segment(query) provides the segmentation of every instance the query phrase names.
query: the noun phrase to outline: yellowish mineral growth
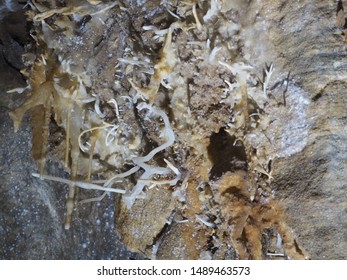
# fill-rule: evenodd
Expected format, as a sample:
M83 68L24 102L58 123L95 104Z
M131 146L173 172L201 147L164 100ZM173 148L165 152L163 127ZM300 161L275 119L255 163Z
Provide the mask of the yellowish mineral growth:
M204 219L206 208L198 190L201 183L215 185L222 221L228 230L229 240L225 243L233 245L240 259L262 259L262 231L274 227L282 238L283 247L290 258L299 259L307 258L306 252L300 248L290 228L286 225L284 211L278 202L271 198L263 203L254 198L256 186L253 176L255 172L267 175L271 181L271 173L264 170L250 153L252 147L246 145L249 153L247 165L249 170L229 170L214 182L210 178L213 165L208 153L211 133L223 128L238 141L245 141L246 135L251 129L247 88L250 66L237 62L230 64L219 60L230 61L227 49L220 38L212 43L212 36L201 43L196 34L208 36L211 19L241 3L243 1L211 0L209 9L203 18L203 26L198 18L202 6L198 0L183 2L196 24L187 24L179 15L180 21L173 23L168 29L160 30L154 26L143 26L146 31L151 30L158 36L167 35L159 54L159 59L154 66L154 72L147 86L142 87L132 80L128 80L137 93L135 97L130 95L122 96L130 100L131 110L139 112L154 131L156 147L141 155L142 131L132 138L128 134L122 139L121 134L124 129L133 130L133 125L123 119L126 106L119 105L112 93L102 100L99 94L93 91L93 84L80 62L71 57L62 58L55 52L64 33L59 34L59 40L46 19L65 21L63 26L71 25L66 16L96 15L117 6L118 0L108 4L95 0L89 0L80 5L49 9L37 4L32 21L46 31L37 35L36 42L41 51L28 72L28 87L24 90L31 91L30 97L18 108L10 113L16 132L25 113L30 111L33 125L33 152L40 174L34 173L34 177L62 183L69 187L66 211L65 229L71 228L73 210L76 205L75 193L77 188L122 194L123 208L131 209L138 198L145 198L148 188L152 193L156 186L168 185L176 187L182 175L180 170L172 163L176 155L174 151L166 158L168 149L173 148L177 135L181 143L188 148L181 148L188 155L179 159L189 173L184 191L186 203L181 211L186 221L181 227L187 254L196 259L212 235L216 224ZM58 126L65 131L65 164L70 174L70 180L44 174L44 169L49 132L49 125L52 115ZM217 80L221 75L229 87L230 105L224 106L218 95L213 92L215 105L197 116L198 107L210 106L212 96L203 97L204 86L219 90L212 82L204 84L202 75L213 72L208 79ZM182 46L180 41L172 42L172 33L176 27L181 29L187 44L201 46L205 50L197 56L194 49L190 50L195 60L179 61L176 54ZM170 120L166 109L160 108L158 94L161 85L165 85L169 93L169 105L174 121ZM204 119L209 112L221 108L232 117L220 122L217 117L205 124ZM104 167L107 172L103 181L91 182L95 166ZM134 186L116 188L112 185L130 176L136 181ZM118 58L118 62L147 67L148 63L133 59ZM263 85L264 96L269 88L268 84L273 70L271 65L267 70ZM195 87L195 105L191 106L190 87L193 83ZM229 70L234 76L229 80L220 69L221 65ZM196 227L199 222L210 229L196 232ZM189 79L180 73L195 72ZM159 159L164 161L167 166L158 166ZM127 171L118 171L128 165L132 165ZM79 71L70 69L75 62ZM98 25L104 25L103 19L98 18ZM83 202L104 198L104 194L96 199L88 199ZM107 114L105 107L115 115ZM231 123L232 128L225 128ZM212 75L218 70L218 75ZM192 30L197 33L188 33Z
M142 97L146 100L148 100L150 104L153 104L156 99L159 88L164 78L165 78L171 73L173 68L176 63L176 56L174 51L172 47L172 32L171 28L169 28L163 48L160 51L160 60L155 64L154 69L154 73L151 78L149 84L146 88L142 88L137 85L131 80L129 78L129 81L132 86L138 93Z
M70 6L59 8L53 8L38 14L33 18L34 21L38 21L39 22L44 20L56 14L65 15L77 15L81 16L90 15L94 15L105 12L107 10L112 8L117 5L118 5L118 2L116 1L110 4L103 4L99 1L87 1L91 4L86 4L78 6Z
M294 259L308 259L309 257L305 250L299 246L291 230L286 224L286 219L284 211L279 202L273 199L266 203L261 203L251 199L251 183L247 171L240 170L233 172L228 172L223 175L216 185L219 196L223 217L230 229L230 235L231 241L238 255L239 259L263 259L261 239L263 231L273 226L282 237L283 247L289 258Z

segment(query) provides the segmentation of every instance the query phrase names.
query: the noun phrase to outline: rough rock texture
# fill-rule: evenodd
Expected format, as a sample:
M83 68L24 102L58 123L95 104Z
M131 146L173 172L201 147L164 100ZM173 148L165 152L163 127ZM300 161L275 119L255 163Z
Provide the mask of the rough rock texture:
M39 181L30 175L37 170L31 155L31 134L30 125L27 118L24 122L24 128L17 133L13 133L13 124L8 115L9 110L16 106L22 97L17 95L11 96L5 92L14 87L23 86L24 82L20 76L2 60L1 67L1 81L6 81L6 85L2 84L1 88L0 133L2 140L0 146L0 179L1 206L0 217L0 244L1 248L0 259L120 259L139 258L136 254L129 252L114 232L114 221L113 198L111 197L90 207L82 207L79 217L75 222L74 227L71 231L65 231L63 227L64 219L65 197L66 191L62 187L50 182ZM49 171L53 174L64 174L62 169L53 163L49 163Z
M10 94L6 91L15 88L25 86L25 81L8 58L8 51L0 54L0 181L0 259L129 259L140 258L137 254L129 252L114 232L114 220L113 197L108 197L101 203L97 203L88 207L82 207L73 229L69 231L63 230L66 189L62 186L58 186L54 183L38 180L30 175L34 172L38 172L31 154L31 130L28 118L24 119L22 129L15 134L13 130L13 123L9 116L9 112L20 105L26 99L25 95L16 93ZM2 32L14 30L13 35L17 34L16 39L23 37L22 31L24 27L18 24L18 19L23 19L18 14L10 13L0 23L1 28L7 28ZM51 174L64 174L63 169L55 162L48 161L48 169ZM12 49L11 57L16 57L16 61L20 61L21 54ZM5 49L10 50L9 46L3 41L1 46ZM22 28L13 28L13 25L20 26Z
M276 159L273 164L273 173L276 196L281 199L286 207L290 223L313 259L345 259L347 246L347 214L346 210L347 196L346 192L347 148L346 142L347 128L346 59L346 43L344 39L342 30L336 25L337 4L330 1L299 1L294 6L284 1L277 1L265 4L260 1L256 2L248 8L254 10L259 9L259 17L265 18L267 29L259 35L269 44L262 57L270 57L280 71L290 71L294 82L303 90L302 95L308 99L305 105L301 105L303 110L305 121L301 120L300 113L294 120L302 125L295 131L286 136L295 140L294 144L300 148L296 153ZM287 94L288 98L291 94L288 90ZM302 134L298 138L297 133Z
M1 135L7 140L1 142L2 162L11 161L16 164L2 164L1 203L0 230L4 252L1 258L117 258L140 257L125 251L117 236L132 250L147 258L170 259L274 259L278 258L347 259L347 202L346 191L347 151L346 46L344 29L343 1L238 1L199 1L120 1L114 6L107 0L98 5L84 4L80 1L66 1L67 9L59 1L39 1L27 15L37 41L27 45L27 77L30 84L43 79L32 92L41 95L42 85L55 84L54 100L44 104L46 112L53 112L50 124L45 174L83 182L110 178L120 173L135 170L128 176L118 176L108 185L94 181L101 186L112 186L125 191L126 195L108 195L99 202L80 204L81 200L100 195L100 191L80 190L69 194L69 199L74 201L71 227L68 232L62 229L67 188L61 183L39 180L30 176L34 169L28 150L30 146L29 121L24 119L19 132L14 134L7 114L31 95L29 90L24 97L14 93L1 100ZM70 150L79 154L64 161L64 154L69 151L68 122L69 111L59 111L58 98L82 112L71 122L80 137L78 142L72 138ZM12 70L19 65L6 46L15 44L11 32L2 51ZM171 130L175 136L175 142L146 161L140 159L169 142ZM136 198L130 210L128 200L134 193ZM10 115L16 122L21 108ZM56 14L48 14L51 8L59 8ZM17 86L13 84L4 86L3 95L7 89ZM84 8L76 13L75 7L80 6ZM83 98L76 98L76 89Z

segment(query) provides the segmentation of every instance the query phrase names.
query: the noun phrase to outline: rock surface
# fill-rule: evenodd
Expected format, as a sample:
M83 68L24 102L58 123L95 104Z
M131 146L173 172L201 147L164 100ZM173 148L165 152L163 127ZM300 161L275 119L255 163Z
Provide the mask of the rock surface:
M38 180L30 175L38 170L31 154L31 130L28 118L24 120L21 129L15 134L13 130L13 123L9 116L9 112L20 105L25 99L26 95L15 93L6 93L10 89L27 86L24 79L7 59L5 55L0 54L0 164L0 255L0 259L132 259L141 257L129 251L116 235L114 229L114 220L113 197L108 197L101 203L97 203L90 207L82 207L81 214L75 222L75 227L69 231L63 230L66 190L63 185ZM51 174L64 174L64 170L55 162L48 162L48 169ZM10 13L4 20L16 22L18 15ZM14 52L19 60L21 53ZM4 22L0 22L2 28Z
M30 127L28 118L23 119L20 131L14 134L8 113L24 101L27 95L7 94L6 90L26 84L15 69L18 61L4 53L1 76L1 95L1 122L0 165L1 183L0 245L4 250L0 257L6 259L118 259L127 258L192 259L279 258L343 259L347 259L347 106L346 59L347 51L343 28L336 21L336 11L345 2L321 1L216 1L198 1L194 15L194 3L166 0L166 7L158 1L124 1L99 16L85 17L72 24L64 25L65 15L56 15L46 21L48 25L68 27L62 33L50 33L38 24L34 25L38 32L42 31L54 54L66 61L72 60L77 73L83 72L91 78L86 90L96 92L107 122L123 123L123 146L134 147L130 154L143 156L162 144L163 118L156 118L138 108L150 90L156 107L168 116L175 135L175 143L148 162L152 167L165 167L164 158L179 169L181 178L177 184L155 185L156 180L171 180L173 176L155 175L145 189L146 198L137 199L130 211L119 195L107 195L102 201L80 205L77 201L99 195L98 191L81 190L77 194L71 230L63 230L64 211L67 188L61 183L42 181L32 177L36 167L30 155ZM65 129L52 121L45 173L69 179L71 169L62 167L65 148ZM95 178L109 178L135 164L125 153L106 164L101 154L93 156ZM130 192L143 173L139 171L115 185ZM115 115L114 106L108 105L112 97L119 102L119 115ZM171 26L172 43L164 30ZM118 237L131 249L139 254L128 252ZM96 110L97 105L88 107L89 111ZM159 69L167 74L163 80ZM170 42L172 49L165 48Z
M293 120L284 119L277 124L286 126L285 122L297 121L297 129L293 130L286 135L289 141L299 148L295 153L276 159L273 164L273 173L276 197L282 200L286 208L290 223L312 259L346 259L347 239L346 231L347 227L347 214L346 209L347 197L346 190L347 150L346 140L347 136L347 126L346 61L347 49L342 30L336 26L336 3L327 1L301 1L294 5L290 5L284 1L272 1L270 5L257 0L248 10L259 10L259 17L264 18L266 22L267 31L260 34L267 43L268 47L264 49L263 57L271 58L280 71L290 71L294 83L302 89L301 95L307 99L306 105L296 104L301 110ZM287 93L288 99L291 93L290 85ZM297 101L302 97L296 96ZM301 113L306 121L302 120Z

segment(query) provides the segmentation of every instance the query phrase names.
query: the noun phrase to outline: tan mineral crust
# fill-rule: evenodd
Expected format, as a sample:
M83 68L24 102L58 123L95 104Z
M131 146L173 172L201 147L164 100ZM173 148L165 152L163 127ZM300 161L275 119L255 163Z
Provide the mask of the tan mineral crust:
M30 38L23 43L21 73L25 80L1 88L1 95L6 95L2 105L1 149L13 145L13 160L21 154L32 165L15 168L2 166L0 170L4 177L0 233L13 226L15 231L0 240L5 249L2 258L87 258L210 259L347 259L347 56L344 9L345 1L273 1L181 0L125 1L34 0L27 5L25 13ZM37 219L30 224L15 226L8 215L15 210L21 223L25 221L18 200L31 201L27 216L41 215L44 223ZM37 246L22 246L17 230L37 242L48 237L54 240L45 252ZM23 255L12 254L10 245L19 247ZM12 42L10 29L2 28L9 39L7 46ZM30 144L36 168L30 158ZM18 147L18 136L25 149ZM21 184L12 177L21 176ZM4 151L0 158L5 163Z

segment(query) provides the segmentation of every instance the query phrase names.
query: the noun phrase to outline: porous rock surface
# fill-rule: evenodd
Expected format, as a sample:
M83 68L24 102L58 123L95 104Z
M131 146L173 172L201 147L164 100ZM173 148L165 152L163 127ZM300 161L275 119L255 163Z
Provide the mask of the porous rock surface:
M8 113L22 103L26 96L5 91L26 84L14 68L19 68L12 54L3 52L1 87L1 171L1 209L0 224L2 259L74 259L99 258L220 259L240 257L243 245L249 252L247 257L254 258L259 254L254 237L261 241L262 258L276 258L270 253L283 253L283 258L345 259L347 250L347 200L346 193L347 150L346 51L346 44L342 28L336 25L337 2L329 1L197 1L196 11L203 27L199 29L192 12L192 5L187 7L178 1L120 1L125 9L116 8L117 16L108 11L102 17L103 24L92 23L94 19L85 22L87 33L78 34L72 41L69 37L49 37L52 46L61 57L73 58L79 67L87 70L110 121L115 119L113 109L105 104L110 98L124 95L132 97L137 93L128 82L129 76L141 85L148 85L152 67L165 40L165 35L157 42L151 29L145 32L142 26L153 26L163 30L178 20L167 12L167 8L178 14L185 27L174 31L173 43L178 62L173 70L174 74L166 81L169 87L161 86L155 104L167 111L176 137L176 143L150 163L163 165L163 158L170 160L182 172L182 180L175 186L157 186L146 191L147 198L137 200L131 210L127 209L119 195L107 196L102 201L77 206L70 231L63 230L64 206L67 190L60 184L31 177L36 165L30 155L30 125L28 119L23 120L20 131L15 134ZM237 224L223 216L223 194L219 193L220 177L235 169L246 170L245 176L254 179L255 184L235 193L230 199L243 210L232 216L236 221L245 210L256 226L245 222L243 233L246 239L233 240L233 231ZM141 131L142 144L138 146L138 152L147 153L162 141L158 137L158 127L162 127L161 120L149 120L140 112L134 113L118 98L122 116L134 131ZM249 103L247 110L261 114L246 131L244 122L236 117L245 113L240 101L231 99L241 83L237 73L229 70L218 61L231 65L250 66L246 81ZM64 142L64 131L52 124L51 137L46 173L67 178L70 169L64 169L59 145ZM122 64L119 82L111 70L117 67L118 58L128 58L132 55L149 63L134 70ZM266 65L274 64L274 70L265 95L258 79ZM221 4L220 10L210 18L206 18L212 2ZM252 213L263 206L278 212L283 208L284 214ZM78 195L79 200L90 197L90 193L82 190ZM124 187L131 188L135 177L125 180ZM284 233L293 234L293 242L285 240ZM263 217L271 217L273 225L267 225ZM98 176L112 176L112 171L108 170ZM223 90L229 86L224 81L234 86L231 92ZM235 197L242 194L248 196L235 202ZM124 242L133 253L127 251L119 239ZM57 42L67 45L56 47Z

